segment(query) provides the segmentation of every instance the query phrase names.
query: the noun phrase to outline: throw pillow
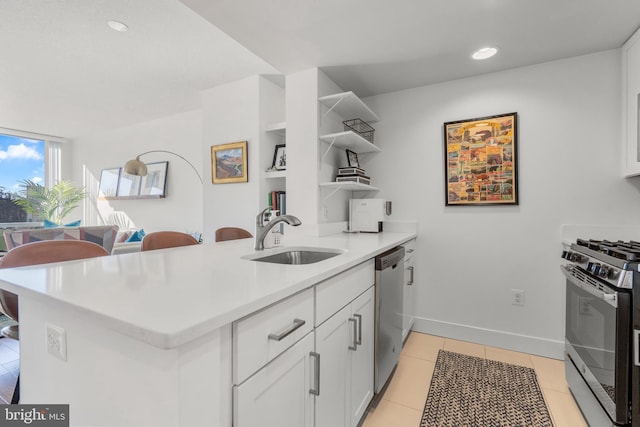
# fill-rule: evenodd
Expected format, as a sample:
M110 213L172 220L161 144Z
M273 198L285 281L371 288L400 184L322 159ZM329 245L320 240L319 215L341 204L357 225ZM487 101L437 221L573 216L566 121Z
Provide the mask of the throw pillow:
M45 219L43 222L44 222L44 228L54 228L62 226L65 227L79 227L81 224L81 220L78 220L64 225L58 224L56 223Z
M133 231L118 231L117 234L117 236L115 240L115 243L123 243L132 235Z
M127 242L141 242L143 237L145 236L145 233L143 229L140 229L140 230L133 232L130 237L125 241Z

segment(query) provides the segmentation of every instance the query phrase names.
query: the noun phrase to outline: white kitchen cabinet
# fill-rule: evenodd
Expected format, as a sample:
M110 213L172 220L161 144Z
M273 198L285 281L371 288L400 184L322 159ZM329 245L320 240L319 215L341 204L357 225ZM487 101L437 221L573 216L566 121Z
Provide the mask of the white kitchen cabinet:
M403 298L403 314L402 337L404 343L413 326L415 319L415 256L416 240L414 239L402 245L405 247L404 275Z
M316 415L315 423L316 427L346 427L349 409L347 379L350 370L348 365L349 357L349 341L353 342L355 338L351 325L351 307L348 306L341 310L316 329L316 351L320 356L320 392L316 399Z
M313 346L313 333L308 335L279 356L242 384L234 387L234 427L276 426L281 427L314 427L314 397L310 392L313 386L311 373L314 367Z
M623 151L624 156L623 165L623 175L626 177L640 175L640 134L638 131L640 108L640 29L626 42L622 49L623 73L623 80L622 84L623 88Z
M316 328L316 351L320 356L320 393L316 398L315 427L357 427L373 395L374 346L374 307L375 299L374 286L369 289Z
M318 370L317 357L313 354L314 344L313 334L314 290L310 288L295 295L233 323L233 372L234 394L233 401L234 427L253 427L258 425L299 427L305 426L313 427L313 394L309 391L317 387L312 375Z
M251 427L259 425L285 427L357 427L373 396L374 367L375 277L374 262L372 258L293 296L237 321L232 325L233 365L233 407L234 427Z
M233 378L234 384L239 384L256 371L290 347L313 329L314 323L313 313L314 303L313 289L308 289L235 322L232 327L234 356L233 371Z
M351 304L353 315L358 321L358 329L357 350L351 353L350 367L351 371L349 376L350 382L350 410L351 418L349 426L356 427L364 415L373 396L374 388L374 358L375 292L373 286Z

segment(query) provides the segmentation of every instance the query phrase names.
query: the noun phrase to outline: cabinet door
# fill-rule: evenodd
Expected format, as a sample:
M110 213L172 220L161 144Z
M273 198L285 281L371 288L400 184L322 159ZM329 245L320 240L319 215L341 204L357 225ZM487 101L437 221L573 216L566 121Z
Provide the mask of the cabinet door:
M348 427L349 413L348 375L349 369L349 343L355 343L354 328L355 320L351 320L351 306L346 306L316 328L316 351L320 356L320 392L316 399L315 427Z
M374 320L375 294L374 287L372 287L351 303L353 316L357 321L357 350L350 353L350 427L356 427L363 416L373 396L374 364Z
M276 358L239 386L234 386L234 427L272 426L285 427L313 427L313 397L310 393L313 364L310 354L313 350L313 332Z

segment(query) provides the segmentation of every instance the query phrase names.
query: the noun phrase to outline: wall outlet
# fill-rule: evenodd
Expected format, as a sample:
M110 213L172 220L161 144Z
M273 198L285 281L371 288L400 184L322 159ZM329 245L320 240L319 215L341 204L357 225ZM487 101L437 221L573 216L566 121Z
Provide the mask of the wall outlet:
M327 207L326 206L322 206L322 220L327 221L329 217L329 212Z
M46 323L46 345L48 353L53 355L64 361L68 360L67 359L66 348L66 331L62 328L58 326Z
M512 305L523 306L525 305L525 291L523 290L513 289L511 290L512 296Z

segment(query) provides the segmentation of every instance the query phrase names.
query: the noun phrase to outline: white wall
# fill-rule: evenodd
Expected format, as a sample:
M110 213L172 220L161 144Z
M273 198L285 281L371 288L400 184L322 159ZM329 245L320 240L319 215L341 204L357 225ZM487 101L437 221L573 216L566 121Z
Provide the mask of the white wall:
M417 219L419 223L417 270L419 286L417 293L417 330L557 356L564 338L564 281L559 269L561 246L560 230L563 224L637 225L640 200L638 181L621 179L621 72L619 50L596 54L367 98L365 102L382 118L376 125L375 141L384 152L371 158L368 167L376 186L383 190L376 196L394 201L393 219ZM519 206L445 207L443 122L514 112L518 112ZM526 290L526 305L522 307L512 305L510 289Z
M262 170L259 153L259 86L261 77L256 76L202 91L203 119L204 128L201 155L206 161L204 172L206 184L204 194L204 240L210 242L215 241L215 229L222 227L240 227L254 233L254 220L266 196L259 198L259 182ZM211 146L229 143L247 140L248 170L248 183L212 184Z
M74 181L83 184L90 192L91 196L85 204L83 224L92 225L102 223L112 211L124 211L138 227L148 232L166 230L190 232L203 230L202 185L191 167L181 159L170 154L154 153L143 156L141 160L147 162L168 161L167 197L163 199L141 200L96 200L101 169L123 166L126 161L145 151L152 150L168 150L179 154L189 160L202 175L203 161L201 154L202 140L202 112L197 110L163 118L100 134L78 139L72 142L72 163L74 167Z

